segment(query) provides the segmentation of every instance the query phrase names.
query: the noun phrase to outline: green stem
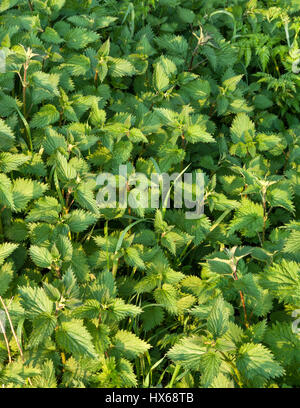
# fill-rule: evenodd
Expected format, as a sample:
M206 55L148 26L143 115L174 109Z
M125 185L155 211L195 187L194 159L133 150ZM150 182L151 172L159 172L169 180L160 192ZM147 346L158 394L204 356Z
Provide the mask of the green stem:
M113 277L115 277L117 272L118 266L118 259L116 260L114 260L113 263L112 273Z
M243 388L243 383L240 374L238 370L232 361L221 351L219 351L222 356L227 363L231 366L235 375L234 374L234 379L237 384L240 388Z
M109 272L110 266L110 262L108 248L108 220L105 221L104 232L106 243L106 252L107 264L107 268Z
M170 383L165 387L168 388L172 388L175 381L178 375L181 368L181 365L177 364L175 367Z
M267 220L267 218L266 203L266 192L267 191L263 190L263 197L262 195L263 203L263 227L262 240L263 245L265 241L266 224Z
M27 121L17 106L16 105L16 109L20 117L23 122L27 135L27 144L30 151L33 151L33 149L31 133L29 125Z

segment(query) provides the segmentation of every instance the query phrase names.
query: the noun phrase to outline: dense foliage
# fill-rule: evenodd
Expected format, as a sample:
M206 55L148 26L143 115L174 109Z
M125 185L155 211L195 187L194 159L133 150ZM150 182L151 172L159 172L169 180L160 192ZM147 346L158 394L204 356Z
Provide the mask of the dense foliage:
M0 6L0 45L6 64L0 75L0 293L1 325L0 336L0 383L2 387L243 387L296 387L300 385L300 338L292 328L295 313L300 307L300 230L299 213L300 191L300 91L298 34L300 29L300 0L80 0L2 0ZM149 180L151 173L180 172L190 165L189 171L205 173L205 214L197 220L185 220L184 209L99 209L96 200L97 189L96 176L103 171L118 174L119 164L127 164L128 173L143 172Z

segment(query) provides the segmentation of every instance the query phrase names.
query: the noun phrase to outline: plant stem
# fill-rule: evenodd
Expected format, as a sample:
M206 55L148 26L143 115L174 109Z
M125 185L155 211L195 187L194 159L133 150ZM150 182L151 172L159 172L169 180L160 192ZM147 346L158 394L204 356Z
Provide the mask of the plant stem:
M24 69L23 86L23 112L25 119L26 117L26 94L27 82L26 84L27 78L27 74L28 64L27 61L24 65Z
M236 382L240 388L243 388L243 384L241 379L240 374L236 367L230 359L221 351L219 351L222 356L224 359L232 368L236 377L236 379L234 376Z
M110 261L108 249L108 220L105 221L104 231L106 246L106 250L107 266L108 271L110 268Z
M31 134L30 128L28 123L27 121L17 106L16 105L16 109L24 125L26 133L27 133L28 147L31 152L33 149Z
M247 313L246 309L244 296L242 292L243 291L239 291L240 296L244 312L245 324L246 328L250 327L249 326L248 322Z
M24 364L24 357L23 352L16 334L10 317L8 310L4 301L0 295L0 300L2 305L5 312L10 325L12 333L14 337L18 348L23 362Z
M6 345L7 350L8 354L9 363L13 362L12 361L10 349L9 343L5 332L5 328L3 324L2 323L2 322L0 318L0 327L2 334L3 334Z
M33 7L30 0L28 0L28 5L30 9L31 12L33 12Z
M96 87L97 87L98 73L98 70L96 70L94 78L94 82Z
M264 244L265 239L266 223L267 219L266 202L266 191L267 190L263 189L262 202L263 200L263 227L262 240L262 244Z
M244 313L245 325L247 329L249 326L247 315L247 313L245 303L245 299L243 294L242 291L239 291L240 296ZM238 277L236 271L236 265L234 265L232 266L233 272L233 276L234 280L238 281Z
M25 363L24 358L23 352L16 334L10 317L8 310L4 301L0 295L0 300L2 305L5 312L11 328L11 330L15 340L20 353L23 364ZM31 386L32 386L32 383L30 378L28 376L28 381Z
M177 377L181 368L181 365L177 364L175 367L170 383L168 384L166 388L172 388Z
M114 260L113 264L112 273L113 277L115 277L117 272L118 264L118 260Z

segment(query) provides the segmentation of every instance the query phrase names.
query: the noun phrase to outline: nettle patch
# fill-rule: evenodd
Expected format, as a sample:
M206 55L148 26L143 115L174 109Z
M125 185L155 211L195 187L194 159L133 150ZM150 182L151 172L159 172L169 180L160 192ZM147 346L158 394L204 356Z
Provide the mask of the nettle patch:
M296 321L300 307L300 231L299 212L300 190L300 85L298 72L299 52L298 43L300 3L293 0L208 1L178 0L83 0L3 0L0 6L0 350L0 383L2 387L242 387L297 387L300 383L300 341ZM96 198L99 186L96 181L98 174L109 173L117 178L120 165L126 166L127 174L143 173L148 181L154 173L159 175L189 172L204 175L204 213L196 219L185 219L186 208L145 208L138 205L127 207L99 208ZM171 184L168 196L172 205L175 195Z

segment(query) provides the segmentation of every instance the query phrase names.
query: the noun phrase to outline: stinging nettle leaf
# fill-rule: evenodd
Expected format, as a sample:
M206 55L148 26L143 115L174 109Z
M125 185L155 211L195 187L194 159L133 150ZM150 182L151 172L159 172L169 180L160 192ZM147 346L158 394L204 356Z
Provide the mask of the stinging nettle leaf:
M123 330L119 330L116 334L113 340L115 350L120 353L126 358L130 359L130 360L135 358L141 355L147 351L151 346L147 343L139 338L131 332Z
M54 259L53 258L51 254L48 250L47 248L41 247L39 247L35 245L31 246L29 251L32 259L34 263L38 266L42 268L51 268L52 263Z
M56 340L59 346L65 351L74 355L78 357L90 356L96 358L96 353L92 341L92 337L88 331L83 324L82 320L74 320L63 322L56 332Z

